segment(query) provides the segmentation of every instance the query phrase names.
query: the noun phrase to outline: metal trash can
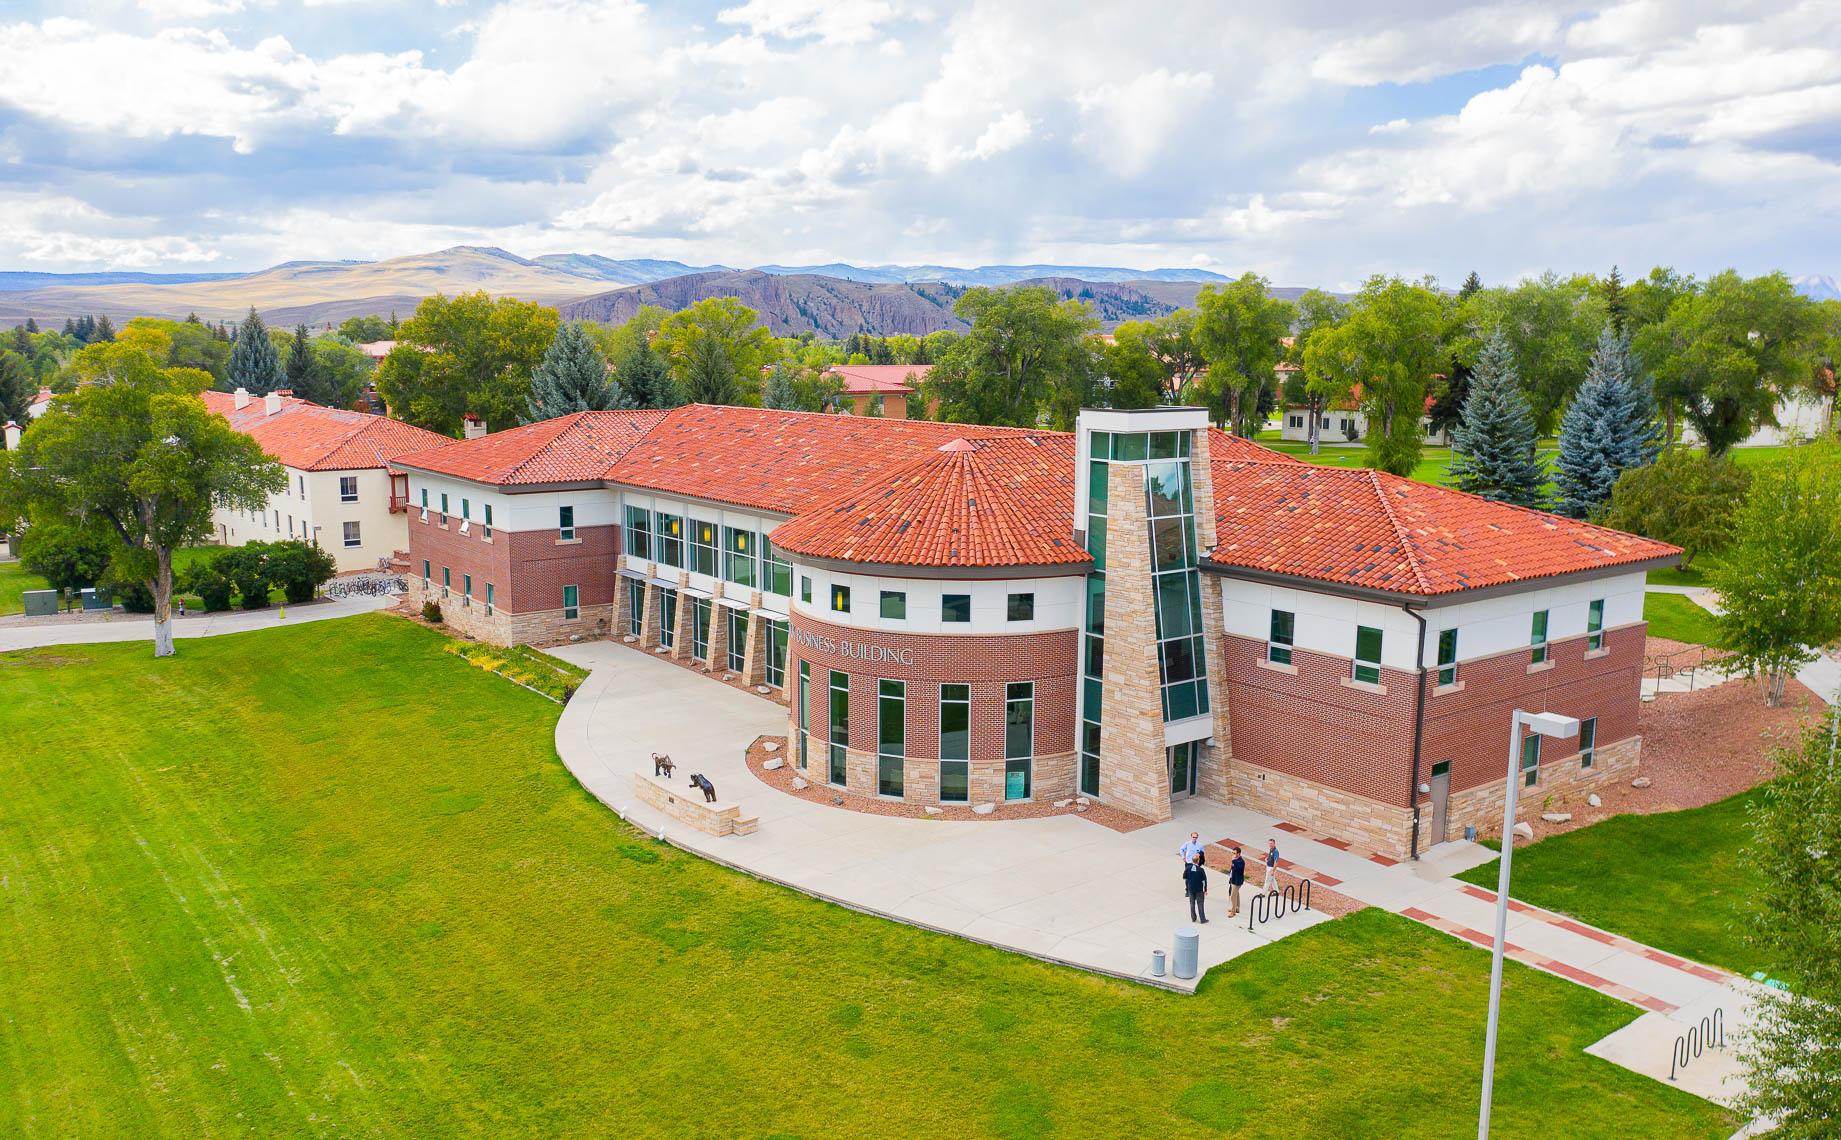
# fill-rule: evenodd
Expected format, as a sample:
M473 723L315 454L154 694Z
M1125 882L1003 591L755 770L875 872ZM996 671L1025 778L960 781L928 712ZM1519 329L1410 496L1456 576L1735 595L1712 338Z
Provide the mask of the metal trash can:
M1192 979L1197 976L1199 959L1199 930L1193 925L1178 928L1174 933L1173 966L1173 975L1180 979Z
M1166 954L1163 949L1153 950L1151 965L1151 972L1154 977L1166 977Z

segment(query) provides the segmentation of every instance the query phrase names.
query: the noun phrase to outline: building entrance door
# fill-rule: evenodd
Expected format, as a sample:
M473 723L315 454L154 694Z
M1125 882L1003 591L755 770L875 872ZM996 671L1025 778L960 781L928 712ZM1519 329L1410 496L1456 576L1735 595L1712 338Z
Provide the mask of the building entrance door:
M1181 798L1193 794L1196 784L1196 766L1198 742L1193 741L1166 748L1166 756L1170 782L1171 799Z
M1432 818L1430 840L1434 845L1445 841L1447 837L1448 817L1448 803L1450 776L1450 761L1441 761L1433 765L1430 784L1431 788Z

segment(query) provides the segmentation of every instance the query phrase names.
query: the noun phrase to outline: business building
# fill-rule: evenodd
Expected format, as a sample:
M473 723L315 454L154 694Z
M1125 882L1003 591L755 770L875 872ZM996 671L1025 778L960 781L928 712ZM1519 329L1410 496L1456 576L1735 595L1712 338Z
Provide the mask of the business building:
M769 686L787 702L791 761L814 783L923 804L997 804L1088 796L1149 819L1168 819L1188 795L1238 803L1397 857L1499 818L1510 711L1516 706L1578 715L1586 729L1565 748L1533 736L1521 747L1522 780L1542 793L1615 781L1636 764L1644 572L1678 557L1669 545L1370 471L1315 467L1210 429L1200 408L1083 412L1074 434L692 405L678 410L581 413L396 459L408 476L412 598L437 602L458 629L501 643L609 636Z
M287 485L259 510L218 509L213 518L217 541L226 545L293 539L312 540L333 555L340 573L373 569L407 547L407 476L391 467L395 456L453 443L448 437L383 416L322 406L280 392L256 397L241 389L233 393L203 392L207 409L225 417L233 428L249 436L284 467Z

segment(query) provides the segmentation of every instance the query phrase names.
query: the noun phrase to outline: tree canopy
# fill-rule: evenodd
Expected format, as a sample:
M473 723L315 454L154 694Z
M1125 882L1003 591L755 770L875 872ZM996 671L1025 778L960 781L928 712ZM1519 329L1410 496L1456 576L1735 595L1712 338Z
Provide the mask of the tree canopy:
M423 300L412 317L400 325L397 344L378 369L376 387L394 414L406 421L440 433L458 436L466 413L480 415L493 432L517 425L528 411L532 375L556 335L560 319L553 308L509 298L493 298L481 291L451 298L439 293Z
M972 327L946 350L926 381L927 393L938 400L941 418L947 421L1035 427L1044 408L1053 421L1070 421L1093 383L1092 351L1087 340L1098 324L1081 301L1061 300L1053 290L1036 285L1005 288L970 288L957 299L953 311Z
M1377 275L1369 280L1355 298L1344 321L1315 333L1304 353L1304 367L1315 382L1360 394L1360 404L1368 423L1367 458L1371 465L1397 475L1410 475L1423 453L1423 435L1420 425L1431 380L1446 361L1444 335L1446 302L1429 280L1415 283Z
M1498 332L1487 342L1477 362L1460 423L1453 436L1453 459L1449 471L1458 489L1491 500L1532 508L1544 506L1544 473L1536 455L1538 439L1533 412L1520 387L1514 358L1507 337Z
M228 365L228 382L232 388L240 387L255 395L264 395L284 385L285 376L282 361L265 325L256 310L252 307L243 323L239 326L235 342L231 348Z
M1610 527L1635 533L1683 547L1683 565L1689 565L1699 554L1720 551L1733 541L1750 476L1727 457L1713 457L1696 448L1676 447L1665 449L1654 464L1627 470L1616 481L1603 522Z
M1275 371L1284 351L1282 339L1290 330L1293 306L1269 296L1269 281L1251 272L1224 286L1204 285L1198 294L1193 338L1208 366L1205 385L1214 419L1238 435L1251 436L1256 431L1261 392L1276 384Z

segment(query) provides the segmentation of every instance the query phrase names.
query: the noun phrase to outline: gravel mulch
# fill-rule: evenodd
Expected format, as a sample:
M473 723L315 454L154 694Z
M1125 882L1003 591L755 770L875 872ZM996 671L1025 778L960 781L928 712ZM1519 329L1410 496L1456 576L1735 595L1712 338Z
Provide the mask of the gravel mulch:
M1033 801L1021 803L997 803L992 814L977 815L970 805L934 805L936 813L927 812L928 805L872 797L844 791L813 780L804 790L793 787L797 771L793 768L785 737L761 736L751 743L746 754L747 766L757 778L777 790L815 804L874 815L910 818L933 818L960 821L999 821L1060 815L1076 815L1116 831L1129 832L1151 824L1146 820L1101 803L1092 803L1082 812L1077 801L1070 801L1067 807L1057 809L1052 801ZM767 771L765 762L778 758L788 762L786 767ZM770 742L778 747L769 751Z

